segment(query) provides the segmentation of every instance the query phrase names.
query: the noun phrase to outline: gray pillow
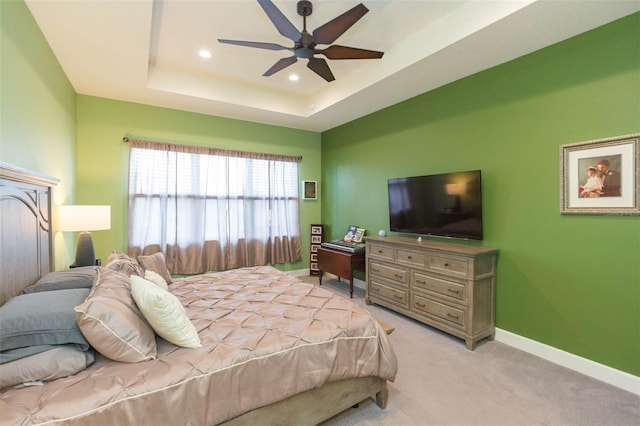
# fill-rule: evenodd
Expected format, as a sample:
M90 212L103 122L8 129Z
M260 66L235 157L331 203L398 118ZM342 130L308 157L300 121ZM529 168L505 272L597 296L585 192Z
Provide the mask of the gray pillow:
M4 351L28 346L41 345L77 344L87 350L90 346L83 336L76 322L74 307L83 303L91 290L82 288L40 292L16 296L0 307L0 351Z
M26 294L35 292L57 290L79 288L91 288L96 272L96 266L86 266L65 270L52 272L47 274L30 286L24 289L21 293Z
M61 345L47 351L11 362L0 365L0 388L17 385L28 382L42 381L46 381L75 374L85 369L96 359L93 351L79 351L74 345Z

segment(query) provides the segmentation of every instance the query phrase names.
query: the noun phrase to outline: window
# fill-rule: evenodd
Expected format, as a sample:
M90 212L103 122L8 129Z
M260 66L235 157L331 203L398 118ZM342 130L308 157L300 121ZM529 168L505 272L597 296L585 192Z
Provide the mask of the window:
M138 141L131 141L129 179L129 254L134 255L164 252L170 272L187 274L241 267L299 261L301 256L298 185L298 159L293 157Z

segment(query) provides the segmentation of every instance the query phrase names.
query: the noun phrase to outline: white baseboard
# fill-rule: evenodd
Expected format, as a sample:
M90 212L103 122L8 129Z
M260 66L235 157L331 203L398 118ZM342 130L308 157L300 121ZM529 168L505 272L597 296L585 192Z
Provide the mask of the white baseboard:
M496 327L495 340L526 352L546 360L578 372L640 396L640 377L633 375L553 347ZM358 279L354 279L354 286L362 289L366 289L366 283ZM309 275L309 269L290 272L294 275L299 276ZM326 275L334 277L331 273Z
M556 348L504 330L496 328L495 340L575 371L638 395L640 395L640 377L627 373Z

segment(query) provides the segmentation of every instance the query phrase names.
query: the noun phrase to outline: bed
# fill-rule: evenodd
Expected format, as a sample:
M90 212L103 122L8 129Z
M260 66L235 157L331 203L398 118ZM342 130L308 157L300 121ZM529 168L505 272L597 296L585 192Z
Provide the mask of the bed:
M104 267L91 267L91 287L48 291L46 296L68 292L85 300L74 308L77 321L89 343L87 365L74 374L46 381L6 387L0 391L0 424L100 424L198 425L221 424L317 424L372 396L382 409L387 404L387 381L395 378L397 361L387 336L377 321L362 308L342 297L268 266L254 267L177 279L166 276L160 261L153 264L148 257L139 262L115 251ZM15 305L14 301L39 293L28 293L36 284L65 271L53 272L51 214L51 190L57 180L1 163L0 168L0 218L2 229L0 260L2 309ZM144 288L163 300L178 301L186 322L181 324L177 334L165 336L146 311L144 298L127 308L139 311L91 322L92 327L103 326L105 322L133 318L135 337L121 351L118 346L126 337L109 344L109 336L97 334L85 324L93 316L92 306L103 297L130 299ZM153 324L152 337L143 341L136 329ZM149 283L158 276L165 278L166 290ZM154 345L155 352L144 349L145 345Z

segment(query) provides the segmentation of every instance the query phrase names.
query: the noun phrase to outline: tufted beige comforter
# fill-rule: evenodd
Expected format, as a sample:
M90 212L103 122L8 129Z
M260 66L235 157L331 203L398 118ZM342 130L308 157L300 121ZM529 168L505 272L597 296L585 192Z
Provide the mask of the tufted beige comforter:
M389 380L395 379L397 361L386 335L375 320L363 309L344 298L270 267L252 267L176 280L169 288L182 302L198 332L203 346L197 349L181 349L158 338L158 359L135 364L119 363L101 357L87 369L76 375L28 388L4 390L0 395L0 424L23 425L35 424L148 425L200 425L217 424L258 407L267 405L330 382L353 377L376 376Z

